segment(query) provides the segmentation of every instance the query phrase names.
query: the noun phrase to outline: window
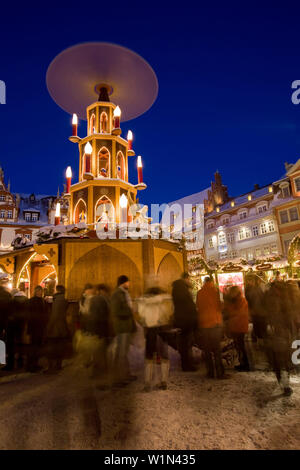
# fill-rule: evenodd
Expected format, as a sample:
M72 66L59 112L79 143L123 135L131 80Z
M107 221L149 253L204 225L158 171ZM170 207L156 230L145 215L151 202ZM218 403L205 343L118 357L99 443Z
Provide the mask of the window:
M107 133L108 131L108 118L106 113L104 112L102 112L100 118L100 132L103 133Z
M291 207L293 208L289 209L289 215L290 221L293 221L298 220L298 212L296 207Z
M253 252L248 252L248 257L247 255L248 259L249 260L253 260L254 258Z
M290 222L295 221L299 219L297 207L293 207L288 210L280 211L280 220L281 224L284 224Z
M33 213L31 219L33 222L39 221L38 220L38 214L37 213Z
M267 224L268 232L274 232L275 230L275 228L273 220L269 220Z
M262 252L260 248L257 248L255 251L256 258L259 258L262 254Z
M208 223L207 224L207 229L209 230L213 228L214 226L214 222L210 222Z
M226 245L226 236L224 232L223 232L219 234L218 237L219 241L219 245Z
M229 232L227 235L228 243L233 243L235 240L235 236L234 232Z
M271 245L271 253L274 254L278 254L278 248L276 243L275 243Z
M264 249L264 254L265 256L270 255L270 248L267 246L265 246Z
M3 218L5 218L5 211L1 210L0 212L0 216L1 220Z
M258 236L259 234L258 226L256 225L257 226L253 226L252 229L252 233L254 237Z
M296 178L294 181L295 183L295 187L297 192L300 192L300 178Z
M211 237L208 241L209 248L213 248L214 247L213 240Z
M5 195L0 195L0 201L2 202L6 200L6 199Z
M230 254L230 258L232 259L237 257L237 252L235 251L231 251Z
M98 166L99 164L98 171L98 175L101 177L110 177L110 156L108 150L104 147L99 151L98 156Z
M280 211L280 220L281 224L288 223L289 221L288 215L288 211L286 210L284 211Z
M125 161L124 156L122 152L118 152L117 159L117 177L122 180L125 180Z
M267 205L265 204L258 207L258 213L260 214L267 211Z
M229 217L225 217L224 219L223 217L222 224L224 225L228 225L230 222L230 218Z
M242 211L244 212L240 212L239 215L239 219L241 220L247 218L247 211Z
M31 213L25 213L24 216L25 221L27 221L27 222L31 221Z
M286 186L282 187L282 194L283 198L288 198L290 196L290 192L289 187L287 184Z
M242 228L240 228L238 232L238 236L239 240L243 240L244 239L249 238L251 237L251 233L249 229L250 228L244 227Z
M13 215L13 214L12 210L8 210L7 214L7 218L10 219L12 219Z
M90 135L95 133L95 114L92 114L91 118L90 119L90 131L89 133Z

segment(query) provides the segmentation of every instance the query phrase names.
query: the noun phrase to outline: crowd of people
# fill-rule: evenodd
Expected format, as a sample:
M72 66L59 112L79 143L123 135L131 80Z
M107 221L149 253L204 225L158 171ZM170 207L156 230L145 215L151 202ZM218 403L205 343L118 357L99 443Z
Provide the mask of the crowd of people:
M222 380L230 377L225 372L222 354L222 342L224 337L232 339L240 362L234 368L241 372L249 372L253 366L249 360L245 337L251 333L252 340L264 350L284 394L288 396L292 393L289 381L289 375L293 365L291 361L293 340L298 338L300 323L300 290L297 280L283 281L278 273L272 282L264 284L258 276L247 276L245 293L237 286L228 286L221 295L212 278L208 275L194 300L189 275L183 272L182 277L173 283L171 296L156 285L149 288L141 298L132 300L130 294L130 281L126 275L118 277L116 289L112 293L106 284L86 284L78 304L78 312L70 314L64 286L58 284L52 299L44 299L42 286L37 286L32 297L28 299L22 287L9 291L6 286L7 282L5 275L0 276L0 338L5 339L7 350L7 370L26 368L30 373L41 369L39 359L44 355L47 359L46 373L60 371L70 343L82 367L87 368L91 377L99 379L102 387L125 386L137 377L130 372L129 351L131 342L138 325L144 329L145 349L144 389L147 393L153 389L154 366L160 365L160 380L156 387L162 390L168 389L169 367L169 345L180 352L182 372L197 371L197 366L193 357L193 345L202 350L208 378Z

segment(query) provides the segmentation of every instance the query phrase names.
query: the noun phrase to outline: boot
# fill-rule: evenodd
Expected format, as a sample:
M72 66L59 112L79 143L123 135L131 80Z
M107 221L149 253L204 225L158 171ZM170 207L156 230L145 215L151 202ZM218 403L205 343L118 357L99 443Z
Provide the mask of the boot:
M161 383L159 387L160 389L164 390L168 389L167 388L168 379L169 375L170 361L167 359L162 359L161 362Z
M151 389L152 378L153 372L153 360L146 360L145 363L145 381L144 390L145 392L149 392Z

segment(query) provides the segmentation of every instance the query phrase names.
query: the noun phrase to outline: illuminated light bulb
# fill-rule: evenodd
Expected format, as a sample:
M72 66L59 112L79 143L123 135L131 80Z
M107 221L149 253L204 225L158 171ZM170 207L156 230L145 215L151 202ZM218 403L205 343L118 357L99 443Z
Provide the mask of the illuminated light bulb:
M122 194L120 198L120 207L123 209L127 207L128 202L127 198L125 194Z
M77 136L78 128L78 118L76 114L73 114L72 123L72 134L73 136Z
M138 178L138 184L144 183L143 182L143 169L142 160L141 156L138 156L137 158L137 162Z
M72 176L72 171L70 166L68 166L66 172L67 185L66 189L66 193L68 194L70 193L70 189Z
M60 223L60 203L58 203L56 204L55 219L55 225L59 225Z
M85 154L90 155L92 154L92 150L93 150L91 145L90 142L86 142L88 143L86 144L84 150Z
M120 122L121 110L119 106L117 106L114 111L113 113L114 117L114 127L115 129L119 129L120 127Z

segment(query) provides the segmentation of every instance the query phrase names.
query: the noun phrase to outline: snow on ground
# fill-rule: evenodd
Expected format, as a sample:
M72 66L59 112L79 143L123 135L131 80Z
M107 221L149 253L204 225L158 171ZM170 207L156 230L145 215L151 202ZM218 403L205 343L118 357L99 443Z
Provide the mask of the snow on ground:
M55 376L37 374L9 383L0 383L0 449L144 449L148 450L157 449L296 449L300 447L300 420L299 416L300 394L300 377L292 377L294 393L290 398L284 398L276 388L274 373L261 371L243 373L228 371L230 378L222 381L205 379L203 364L195 373L184 373L180 371L177 352L171 352L172 365L169 390L143 393L143 350L132 347L131 356L133 368L138 374L138 380L123 389L101 390L97 388L97 382L88 378L86 371L74 362L66 366L62 372Z

